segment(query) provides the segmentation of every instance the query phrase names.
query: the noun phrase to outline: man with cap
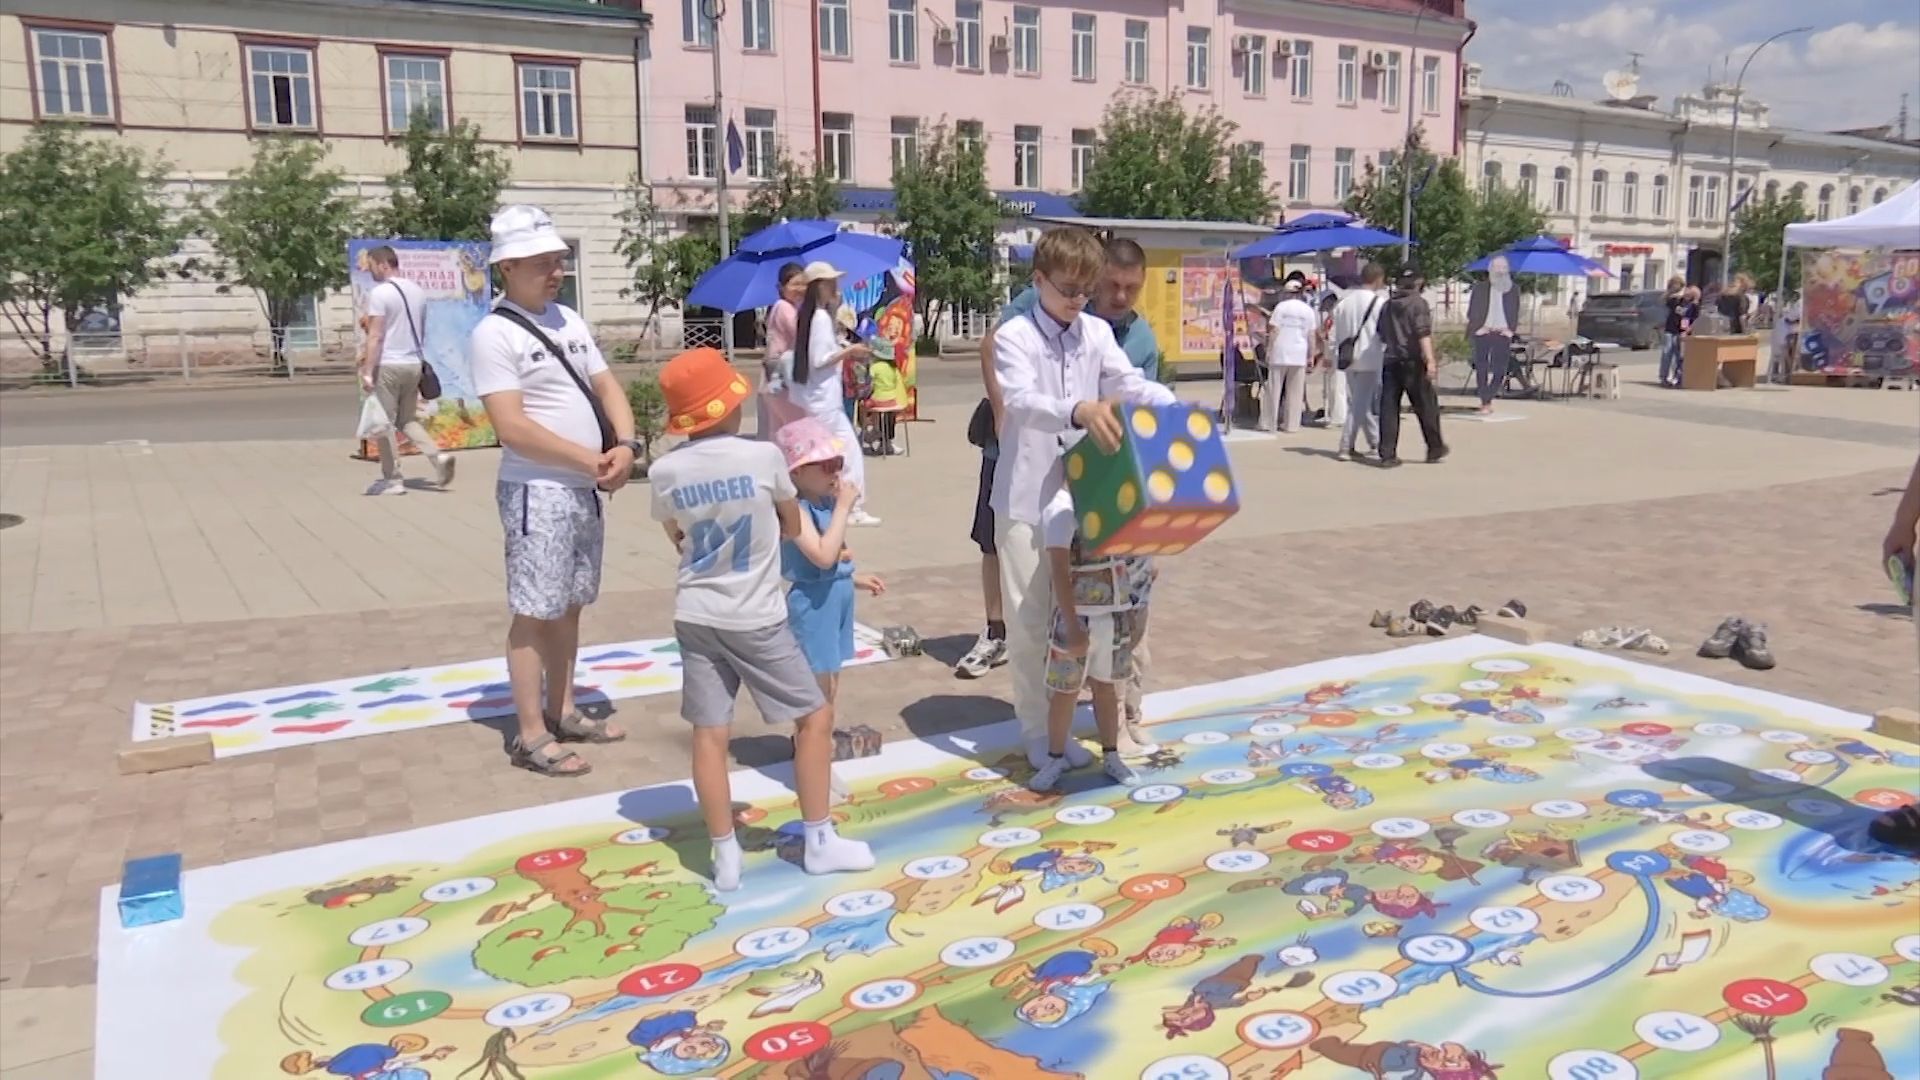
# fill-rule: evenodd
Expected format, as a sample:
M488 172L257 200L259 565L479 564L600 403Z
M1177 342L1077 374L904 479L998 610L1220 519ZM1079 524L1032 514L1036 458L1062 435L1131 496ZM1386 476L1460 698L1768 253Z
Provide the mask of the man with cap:
M1442 439L1436 387L1437 360L1432 337L1431 309L1421 294L1425 284L1424 275L1414 266L1403 267L1379 318L1379 336L1384 349L1380 411L1380 467L1397 467L1401 396L1411 400L1426 443L1428 464L1438 464L1450 452Z
M1261 431L1295 432L1300 424L1308 366L1314 354L1319 322L1315 309L1305 300L1306 276L1297 270L1288 274L1282 283L1282 298L1268 318L1269 329L1267 339L1268 383L1262 399Z
M637 453L633 417L623 388L610 371L585 320L556 301L565 276L568 248L544 210L516 204L499 210L492 222L491 260L505 282L503 301L475 327L468 344L472 379L503 449L495 498L505 535L506 578L511 619L506 659L519 728L509 748L514 765L548 776L582 776L591 766L560 742L612 743L626 737L611 721L583 716L572 696L581 610L598 597L604 539L604 493L624 486Z

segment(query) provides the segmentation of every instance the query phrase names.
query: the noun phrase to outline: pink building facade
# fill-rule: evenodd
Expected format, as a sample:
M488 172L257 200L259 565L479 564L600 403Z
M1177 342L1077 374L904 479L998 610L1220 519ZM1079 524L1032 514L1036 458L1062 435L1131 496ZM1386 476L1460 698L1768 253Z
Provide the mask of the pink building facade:
M1472 32L1463 0L1216 0L1206 4L1124 0L726 0L715 43L701 15L703 0L653 2L644 121L648 178L668 203L696 212L711 206L715 175L730 164L729 125L739 133L739 164L728 183L744 186L767 172L776 144L802 160L816 155L849 188L848 209L885 212L894 162L915 149L919 130L940 123L985 139L989 183L1009 206L1009 216L1068 213L1104 110L1117 93L1136 88L1179 94L1195 107L1214 106L1239 127L1236 137L1260 154L1284 215L1336 207L1369 164L1401 145L1411 111L1431 147L1448 154L1457 148L1460 52ZM725 116L713 108L713 51L719 49Z

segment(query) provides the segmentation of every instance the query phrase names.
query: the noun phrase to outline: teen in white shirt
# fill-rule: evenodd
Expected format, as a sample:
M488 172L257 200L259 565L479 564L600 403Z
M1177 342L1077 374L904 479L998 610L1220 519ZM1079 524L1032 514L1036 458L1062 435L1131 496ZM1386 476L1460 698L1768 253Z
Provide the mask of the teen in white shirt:
M1358 439L1364 437L1368 452L1377 452L1379 439L1377 400L1384 358L1384 347L1378 334L1379 318L1386 299L1383 267L1370 263L1362 270L1362 287L1346 292L1334 310L1330 353L1333 363L1338 364L1341 343L1352 341L1352 363L1345 371L1337 372L1345 381L1348 392L1348 410L1342 429L1336 458L1350 461Z
M418 385L423 372L425 332L425 294L417 285L399 276L399 258L393 247L382 245L367 252L369 271L376 283L366 294L367 333L358 367L363 390L375 398L389 418L390 430L376 442L383 478L372 492L399 496L406 493L398 456L397 433L402 433L434 465L437 483L443 488L452 482L455 466L453 457L442 450L418 418Z

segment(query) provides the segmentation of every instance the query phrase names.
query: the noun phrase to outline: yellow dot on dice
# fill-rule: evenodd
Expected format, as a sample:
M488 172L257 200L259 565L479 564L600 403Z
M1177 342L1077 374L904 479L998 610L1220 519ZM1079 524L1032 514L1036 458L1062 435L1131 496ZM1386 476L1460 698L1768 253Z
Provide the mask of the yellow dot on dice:
M1188 513L1176 515L1170 522L1170 526L1175 529L1189 529L1195 527L1199 522L1201 515Z
M1136 553L1137 550L1135 545L1127 543L1110 543L1106 549L1106 554L1117 555L1127 555Z
M1173 495L1175 488L1175 480L1171 473L1164 470L1157 470L1149 477L1147 486L1149 495L1153 502L1160 503L1168 501Z
M1066 473L1069 480L1077 481L1083 477L1085 470L1085 459L1078 455L1068 456L1066 464Z
M1145 409L1138 409L1133 412L1131 423L1134 433L1141 438L1152 438L1157 432L1157 419L1153 413Z
M1082 535L1089 540L1097 538L1101 531L1102 521L1097 511L1089 511L1081 517Z
M1141 518L1141 527L1146 530L1155 530L1165 527L1169 520L1169 515L1162 513L1150 513Z
M1176 441L1169 446L1167 453L1168 461L1174 469L1183 472L1191 468L1194 463L1195 457L1194 451L1191 445L1184 441Z
M1139 545L1133 549L1133 554L1143 556L1147 556L1155 554L1162 550L1160 545L1151 543L1145 543Z
M1203 412L1197 410L1189 414L1187 425L1188 432L1195 440L1204 440L1210 437L1213 431L1213 424L1211 419Z
M1171 555L1178 554L1185 551L1190 545L1186 543L1173 543L1163 546L1161 554Z
M1203 488L1205 496L1211 501L1217 503L1224 502L1231 493L1231 482L1229 476L1223 471L1217 470L1208 474L1204 482Z
M1116 494L1116 504L1122 515L1131 512L1138 502L1138 488L1130 481L1122 484Z

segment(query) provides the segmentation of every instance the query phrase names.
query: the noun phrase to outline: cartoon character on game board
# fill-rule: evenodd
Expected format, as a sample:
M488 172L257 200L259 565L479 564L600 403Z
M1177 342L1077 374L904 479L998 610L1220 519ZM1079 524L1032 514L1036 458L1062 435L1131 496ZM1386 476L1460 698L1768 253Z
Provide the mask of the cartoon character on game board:
M1283 893L1303 897L1296 904L1298 911L1315 920L1334 917L1350 917L1366 907L1372 897L1371 890L1350 882L1350 876L1346 871L1334 869L1310 870L1281 886Z
M717 1033L725 1026L723 1020L700 1023L692 1010L677 1010L649 1016L641 1020L627 1035L629 1043L641 1049L636 1058L657 1072L668 1076L684 1076L703 1072L723 1064L731 1054L731 1045Z
M403 875L382 875L377 877L362 878L345 884L325 887L308 892L305 897L308 903L330 909L353 907L379 896L393 892L411 879Z
M1437 1046L1421 1043L1412 1043L1418 1049L1418 1062L1433 1080L1484 1080L1495 1077L1498 1066L1491 1065L1480 1052L1471 1050L1461 1043L1447 1042Z
M1435 784L1472 777L1493 783L1512 784L1533 782L1540 779L1540 774L1526 767L1506 764L1502 759L1506 755L1490 751L1479 756L1449 760L1439 768L1422 771L1417 774L1426 783Z
M1334 773L1312 777L1296 785L1299 789L1319 796L1327 807L1339 810L1354 809L1370 805L1375 800L1370 790L1355 785L1351 780Z
M996 859L988 867L994 874L1013 876L984 890L973 902L974 906L991 901L997 914L1018 903L1026 894L1024 882L1038 875L1040 892L1051 892L1064 887L1076 887L1081 883L1104 873L1106 867L1091 853L1112 848L1112 843L1095 841L1077 843L1053 842L1015 860Z
M1222 925L1223 917L1217 913L1208 912L1196 919L1184 916L1175 918L1155 934L1154 938L1145 948L1126 958L1128 964L1144 962L1154 967L1173 968L1189 966L1205 955L1207 949L1232 947L1237 942L1231 937L1210 938L1202 935Z
M1357 684L1352 682L1332 682L1319 685L1305 692L1300 701L1278 705L1259 714L1256 720L1283 720L1291 718L1304 721L1313 726L1328 727L1343 727L1352 725L1358 718L1358 713L1350 708L1342 708L1341 704Z
M1736 921L1749 922L1762 921L1769 917L1771 911L1751 894L1734 886L1751 884L1753 876L1743 871L1731 870L1718 860L1705 855L1683 855L1677 849L1667 848L1676 863L1661 876L1670 888L1695 901L1690 917L1701 919L1717 914Z
M1489 1065L1483 1055L1459 1043L1449 1042L1436 1046L1415 1041L1388 1041L1356 1044L1344 1038L1324 1037L1312 1041L1310 1049L1329 1061L1363 1071L1376 1080L1484 1080L1495 1076L1498 1066Z
M1168 1040L1182 1037L1212 1027L1220 1010L1246 1006L1274 991L1251 986L1263 959L1255 954L1243 956L1226 968L1201 980L1194 987L1182 1004L1162 1008L1162 1026ZM1304 985L1313 979L1311 972L1297 971L1282 988L1291 989Z
M1347 856L1346 862L1391 866L1404 872L1416 875L1433 874L1443 881L1473 880L1474 873L1484 865L1462 857L1450 851L1438 851L1403 841L1387 841L1382 843L1362 845Z
M386 1044L356 1044L326 1057L316 1058L308 1051L299 1051L284 1058L279 1064L283 1072L296 1076L319 1072L329 1076L348 1077L358 1080L431 1080L431 1074L420 1064L445 1059L455 1051L455 1046L444 1045L426 1053L421 1053L430 1043L426 1037L410 1033L394 1035Z
M1844 739L1834 744L1833 750L1838 753L1861 759L1874 764L1899 766L1908 768L1920 766L1920 755L1896 751L1884 751L1857 739Z
M1265 835L1290 825L1291 821L1283 821L1278 823L1260 826L1236 824L1216 831L1217 836L1228 837L1230 841L1230 848L1245 847L1256 847L1258 836Z
M1503 698L1497 695L1482 697L1465 698L1449 707L1458 719L1473 717L1489 718L1501 723L1513 725L1535 725L1544 723L1546 718L1535 706L1534 702L1550 701L1535 696L1530 702L1517 690Z
M996 988L1014 986L1011 996L1030 995L1014 1011L1018 1019L1036 1028L1052 1029L1061 1027L1089 1011L1111 986L1105 980L1107 976L1122 969L1122 964L1100 962L1117 954L1117 948L1109 942L1097 938L1084 941L1085 948L1069 950L1051 955L1036 969L1024 964L1006 969L994 976L991 984Z
M1481 852L1481 857L1504 866L1521 870L1520 884L1531 884L1541 876L1580 866L1577 842L1550 831L1528 830L1507 830L1501 838L1486 845Z

